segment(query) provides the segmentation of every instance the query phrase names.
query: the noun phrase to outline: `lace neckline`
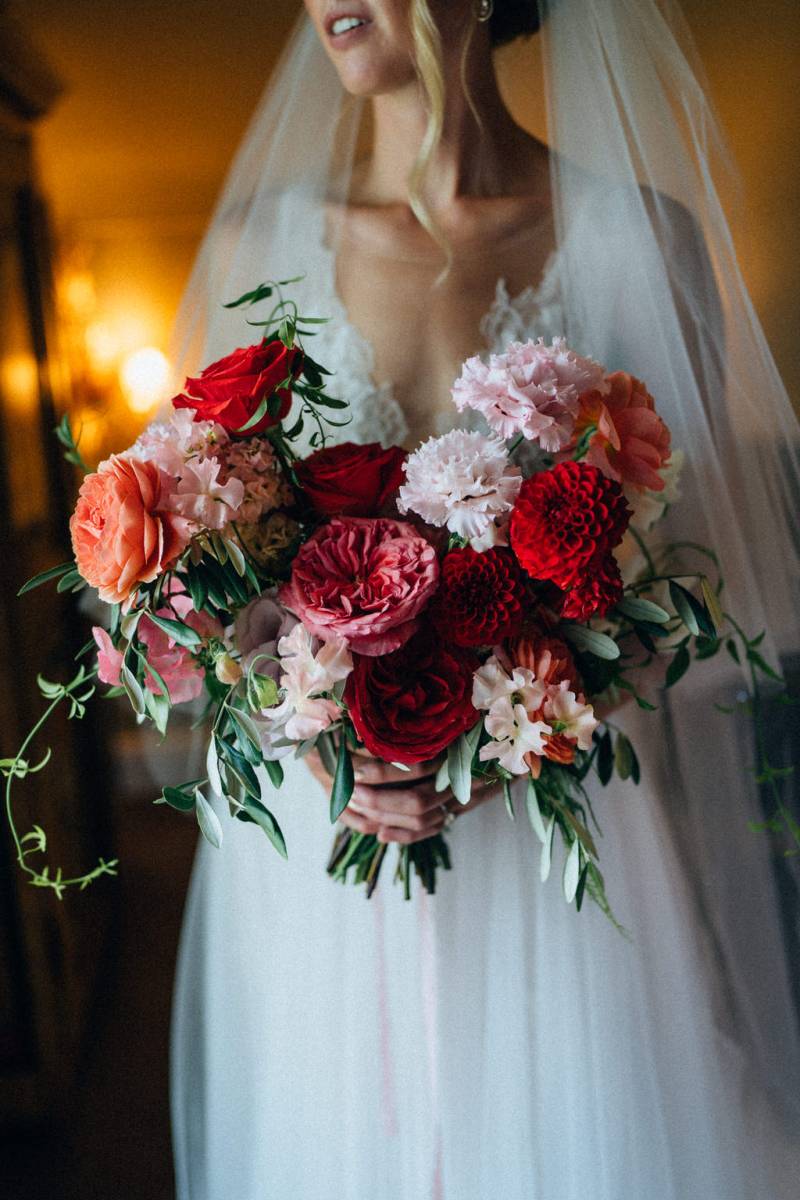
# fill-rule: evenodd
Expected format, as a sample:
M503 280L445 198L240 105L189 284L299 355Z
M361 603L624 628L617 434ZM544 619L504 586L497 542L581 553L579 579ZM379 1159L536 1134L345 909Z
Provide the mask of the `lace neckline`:
M336 276L336 255L326 238L324 209L320 206L319 244L324 261L318 285L324 289L326 312L331 321L323 329L336 344L332 348L331 366L339 365L341 375L346 374L352 415L351 435L357 440L372 436L368 429L359 430L358 400L368 401L368 412L364 411L364 420L375 426L375 433L384 444L406 444L409 434L409 427L391 380L378 381L375 374L375 352L371 342L352 321L339 291ZM536 335L552 336L560 331L561 311L558 272L560 264L560 250L557 246L548 256L538 283L527 285L514 295L510 294L504 277L498 278L492 303L480 321L478 330L482 344L475 349L481 355L499 351L512 340L523 340ZM317 345L328 340L322 332ZM443 427L434 429L436 433L446 432Z

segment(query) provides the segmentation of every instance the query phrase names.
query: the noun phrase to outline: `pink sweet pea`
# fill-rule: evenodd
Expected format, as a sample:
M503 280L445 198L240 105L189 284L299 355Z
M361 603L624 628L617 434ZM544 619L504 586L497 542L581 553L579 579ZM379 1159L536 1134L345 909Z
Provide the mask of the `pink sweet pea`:
M94 626L91 632L98 649L98 676L101 682L113 686L120 686L120 673L124 654L115 648L107 631L101 627Z
M233 476L223 484L219 479L221 463L213 458L190 460L184 464L181 476L168 498L166 506L169 510L189 519L202 528L220 530L235 518L244 497L244 484Z

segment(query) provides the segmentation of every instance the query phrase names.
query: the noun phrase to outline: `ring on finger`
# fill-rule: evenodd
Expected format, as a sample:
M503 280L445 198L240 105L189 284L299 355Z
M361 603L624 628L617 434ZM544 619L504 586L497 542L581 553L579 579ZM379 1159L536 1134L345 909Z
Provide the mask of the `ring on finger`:
M447 831L451 829L456 820L456 816L455 812L451 811L445 803L441 807L444 814L443 827L443 831Z

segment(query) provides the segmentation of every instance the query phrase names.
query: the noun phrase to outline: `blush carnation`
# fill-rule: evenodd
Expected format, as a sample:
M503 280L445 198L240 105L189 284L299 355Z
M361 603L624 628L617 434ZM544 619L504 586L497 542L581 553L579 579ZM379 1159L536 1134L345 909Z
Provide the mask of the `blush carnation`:
M547 452L554 453L563 449L572 439L580 394L590 389L605 390L604 373L600 364L571 352L563 338L555 338L549 347L541 338L537 341L513 342L505 353L490 355L487 362L478 357L467 359L451 393L459 411L470 408L481 412L492 429L505 439L520 434L528 440L536 442Z
M398 510L404 514L412 510L430 525L445 527L467 540L479 539L483 545L501 542L502 526L507 520L520 489L522 481L520 468L509 463L508 454L501 439L474 431L455 430L442 436L428 439L407 460L405 470L406 481L399 490Z
M77 567L84 579L97 590L101 599L111 604L126 602L141 583L152 582L175 560L189 542L191 523L166 508L171 480L153 463L114 455L98 466L98 471L86 476L81 486L70 529Z
M490 645L509 636L520 622L525 593L522 575L513 554L507 549L498 548L479 553L468 547L453 550L445 556L441 566L441 578L433 613L435 623L444 638L458 645L467 646Z
M340 517L319 528L300 549L293 562L291 580L281 588L278 599L299 617L309 631L325 641L340 637L353 650L366 655L384 655L402 645L416 629L418 615L436 590L440 570L434 547L409 524L388 519Z
M619 484L603 476L599 469L589 464L570 461L538 473L524 482L511 519L511 543L519 562L533 578L550 581L567 591L582 581L590 564L605 559L622 538L628 523L630 512Z

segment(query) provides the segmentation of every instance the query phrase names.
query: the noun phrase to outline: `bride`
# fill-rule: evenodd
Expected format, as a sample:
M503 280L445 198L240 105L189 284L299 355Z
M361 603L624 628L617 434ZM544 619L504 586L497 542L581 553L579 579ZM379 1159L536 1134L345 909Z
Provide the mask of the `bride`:
M566 906L556 878L539 885L535 837L487 791L460 813L449 838L455 866L432 896L405 902L387 872L370 904L358 889L333 885L324 871L331 835L322 766L293 761L281 792L269 797L291 849L287 865L247 827L228 822L223 849L199 848L186 912L174 1003L173 1122L179 1200L558 1200L784 1200L800 1179L800 1060L788 962L767 841L746 828L759 811L747 783L752 741L748 718L723 716L713 704L734 702L744 683L733 663L715 659L696 668L691 688L658 695L659 717L625 707L615 717L640 750L643 784L619 783L593 797L603 829L602 862L622 936L601 913ZM651 0L397 0L307 0L303 17L237 159L189 285L181 325L186 362L208 361L242 340L242 321L220 305L265 279L305 274L295 291L302 311L332 318L314 341L314 356L335 372L335 391L352 406L348 440L412 444L455 423L449 391L462 359L518 339L565 334L573 348L646 379L685 459L672 533L720 550L729 606L749 630L768 629L768 653L791 647L798 575L788 515L798 475L791 412L740 278L713 182L718 135L694 74L677 11ZM441 831L448 815L424 768L411 775L364 759L345 823L400 844ZM536 32L541 23L549 145L517 126L500 97L492 46Z

